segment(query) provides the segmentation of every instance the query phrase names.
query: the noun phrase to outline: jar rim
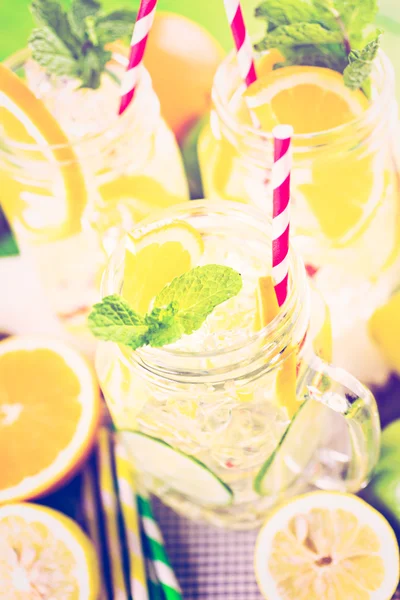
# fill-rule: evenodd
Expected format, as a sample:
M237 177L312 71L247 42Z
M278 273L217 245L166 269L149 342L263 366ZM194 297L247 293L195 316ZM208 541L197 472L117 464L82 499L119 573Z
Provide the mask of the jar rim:
M291 283L286 300L273 320L261 329L248 336L246 340L217 350L194 352L184 351L166 347L160 348L144 347L131 352L147 363L165 357L177 359L207 359L219 357L240 351L253 346L259 348L262 341L263 352L267 346L271 352L276 352L277 343L282 341L291 331L295 327L298 314L302 309L302 302L308 291L308 287L304 265L299 254L290 245L289 254L289 279ZM231 217L256 227L261 231L262 226L266 233L271 227L271 219L265 213L255 206L245 205L229 201L222 201L216 202L202 199L179 204L162 211L140 222L136 229L146 228L177 219L189 218L190 214L198 215L203 214L211 218L222 215L224 219ZM101 293L103 297L120 292L116 290L115 273L120 269L124 258L124 240L122 240L112 255L103 276Z
M151 87L151 78L146 68L142 66L142 73L135 96L127 110L121 115L116 114L114 120L102 130L93 133L89 133L81 137L68 140L68 144L55 144L53 145L45 144L46 150L56 150L66 148L75 148L81 145L93 143L104 138L109 137L111 142L115 136L118 136L120 131L125 131L127 127L132 125L137 119L136 114L136 107L146 91L146 88ZM16 52L4 60L3 64L13 72L24 65L31 56L31 49L27 47ZM6 136L2 136L8 146L12 149L24 151L42 151L43 144L35 143L18 142ZM112 52L112 59L119 65L125 68L128 64L128 58L118 52Z
M293 134L294 152L311 143L314 150L320 139L320 145L326 145L323 140L328 135L339 137L348 131L363 127L367 123L373 122L377 115L381 113L386 105L394 96L394 71L391 61L383 50L379 49L378 54L373 66L372 77L384 77L384 90L373 99L370 106L357 117L348 122L329 129L317 132L304 134ZM219 92L220 85L218 83L218 79L224 79L223 75L225 70L236 60L236 53L232 50L218 67L214 78L212 94L212 98L218 114L230 130L241 137L257 138L267 142L273 143L273 132L262 131L253 125L242 124L238 122L228 108L225 100ZM238 89L246 90L244 84L239 84ZM258 56L263 55L259 52Z

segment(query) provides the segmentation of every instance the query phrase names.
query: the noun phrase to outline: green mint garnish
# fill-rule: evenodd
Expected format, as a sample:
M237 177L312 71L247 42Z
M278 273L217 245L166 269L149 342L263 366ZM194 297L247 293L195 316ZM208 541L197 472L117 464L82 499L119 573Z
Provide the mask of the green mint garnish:
M366 82L370 74L379 43L379 31L374 34L375 40L371 42L371 27L377 12L377 0L266 0L256 8L255 16L266 21L266 36L254 47L259 51L277 47L286 60L275 68L293 65L303 65L327 67L343 73L351 66L345 77L345 84L353 89L367 88ZM372 53L371 44L375 45Z
M238 294L242 287L242 279L239 273L229 267L211 264L193 269L172 280L155 298L153 310L143 316L134 311L122 297L117 295L106 296L100 303L95 305L88 319L90 329L95 336L101 339L125 345L134 350L145 345L159 347L176 342L185 334L190 334L201 327L207 316L211 314L215 307Z
M102 11L100 3L94 0L73 0L69 12L64 11L59 0L32 0L31 10L38 27L32 31L29 41L29 45L32 50L32 57L50 74L75 78L81 81L81 87L88 87L96 89L100 86L101 75L106 69L106 65L111 57L111 52L105 49L105 45L115 40L125 38L131 34L136 15L135 11L127 9L116 10L106 13Z

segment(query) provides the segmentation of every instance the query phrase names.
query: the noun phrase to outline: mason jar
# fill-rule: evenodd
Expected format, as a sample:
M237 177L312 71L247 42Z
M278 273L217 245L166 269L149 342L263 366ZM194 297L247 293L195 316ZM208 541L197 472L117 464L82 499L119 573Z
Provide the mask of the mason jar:
M119 83L125 68L126 58L115 53L107 68L109 75L103 74L99 90L77 90L77 82L64 78L49 77L30 57L26 49L7 59L5 63L11 70L23 76L28 86L52 114L66 135L64 144L52 147L47 141L53 130L43 118L28 107L26 115L11 106L6 95L0 96L0 112L3 117L0 123L0 202L8 218L22 253L28 255L38 271L54 311L68 331L78 336L84 345L93 341L86 330L86 318L89 307L98 299L100 278L108 254L113 248L122 231L127 230L153 211L188 199L187 183L180 154L175 138L160 114L160 105L152 86L150 75L144 70L133 102L121 117L117 116Z
M300 255L290 249L290 286L286 301L269 323L254 329L250 324L259 309L254 292L258 277L271 272L271 225L264 212L254 207L227 202L194 201L162 212L143 222L134 232L157 230L161 223L182 221L196 229L203 239L204 251L201 264L212 261L238 269L244 278L242 291L207 319L203 329L171 345L160 348L143 347L135 351L111 342L99 342L96 360L98 377L115 426L146 486L167 504L188 517L207 520L218 525L239 529L259 526L270 508L288 497L311 487L355 492L366 484L379 454L380 425L374 397L359 381L342 369L330 366L330 330L327 310L319 293L311 291ZM122 244L112 256L103 279L102 295L122 294L125 249Z
M353 121L329 130L308 134L294 135L291 198L291 230L294 244L303 257L308 274L328 302L332 317L335 363L345 367L367 383L384 384L390 372L390 367L369 332L369 323L377 309L385 305L399 284L400 260L399 182L396 143L398 132L393 68L386 54L380 52L373 66L370 106ZM243 86L237 69L236 56L232 54L220 66L215 77L212 95L214 104L209 123L201 134L198 149L205 195L212 200L221 199L255 204L268 213L272 211L271 170L273 155L271 134L244 123L241 115L247 113L242 100Z

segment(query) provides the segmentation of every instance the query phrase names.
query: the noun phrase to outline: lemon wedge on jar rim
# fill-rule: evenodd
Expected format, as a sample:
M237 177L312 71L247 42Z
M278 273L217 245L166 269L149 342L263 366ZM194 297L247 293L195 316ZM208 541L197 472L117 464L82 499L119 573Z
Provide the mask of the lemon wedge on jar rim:
M384 517L364 501L350 494L318 491L294 498L271 513L261 530L257 542L255 556L255 572L261 592L266 600L390 600L397 586L399 578L399 549L394 532Z

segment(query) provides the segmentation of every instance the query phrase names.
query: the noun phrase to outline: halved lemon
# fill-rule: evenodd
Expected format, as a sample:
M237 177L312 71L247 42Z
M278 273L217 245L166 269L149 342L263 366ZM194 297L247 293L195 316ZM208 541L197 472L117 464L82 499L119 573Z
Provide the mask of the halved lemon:
M96 600L99 588L99 569L94 549L90 541L77 524L63 514L49 508L27 503L11 504L0 507L0 567L1 597L14 600L25 600L37 598L60 600L67 598L77 600Z
M261 123L264 130L269 131L278 123L290 123L293 127L296 134L309 134L328 130L348 122L362 114L369 105L368 98L359 90L353 91L345 86L342 74L326 68L305 66L293 66L275 70L260 78L245 91L244 95L248 106L255 112Z
M86 359L63 343L55 340L25 337L12 337L0 342L0 454L2 458L0 473L0 503L36 497L47 492L60 484L77 469L92 447L100 413L100 395L94 372Z
M124 281L122 295L136 311L143 314L147 312L152 300L171 280L189 270L196 265L204 249L204 244L200 233L188 223L179 220L175 220L152 226L145 226L126 236L125 253Z
M293 499L270 514L260 532L257 542L255 556L255 572L262 595L268 600L390 600L397 586L399 578L399 550L394 532L384 517L360 498L349 494L330 492L313 492Z
M22 80L4 65L0 63L0 127L5 136L25 149L26 161L34 169L41 169L47 173L46 181L52 181L50 188L30 183L29 173L25 169L18 179L0 169L1 201L10 220L18 219L33 237L38 241L49 241L70 235L79 231L81 227L81 217L87 201L87 191L82 171L76 155L66 135L41 100L37 98ZM54 225L49 225L46 218L40 219L41 211L47 212L43 206L49 204L50 209L55 202L59 203L62 198L63 206L57 207L57 218ZM31 219L30 213L35 215Z

